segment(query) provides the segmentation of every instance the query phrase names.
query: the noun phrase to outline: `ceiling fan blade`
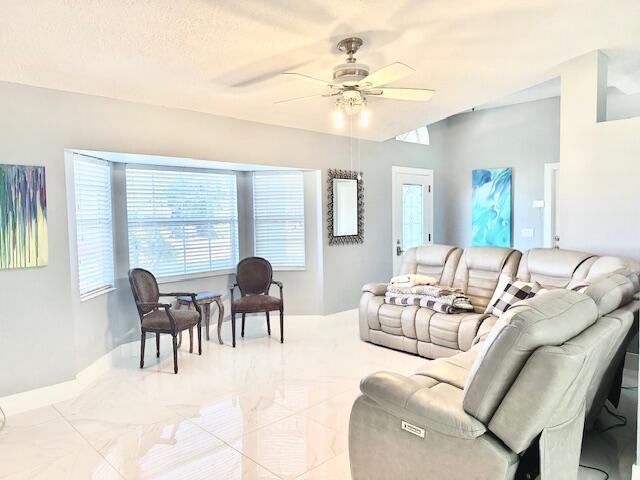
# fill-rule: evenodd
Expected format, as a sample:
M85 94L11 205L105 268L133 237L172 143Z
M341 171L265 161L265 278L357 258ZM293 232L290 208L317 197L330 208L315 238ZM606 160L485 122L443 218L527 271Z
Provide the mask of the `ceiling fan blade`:
M291 76L289 77L308 81L325 86L333 87L333 84L329 82L313 77L303 74L295 72L282 72L281 75Z
M379 69L371 73L366 77L360 81L360 85L367 84L370 88L388 84L406 77L415 71L412 67L400 62L396 62Z
M281 100L274 102L274 104L278 104L307 99L325 97L334 96L330 94L314 94L316 95L311 95L299 97L297 97Z
M436 91L428 89L406 88L381 88L376 91L369 93L370 95L383 98L399 100L417 101L421 101L425 102L431 99L435 92Z

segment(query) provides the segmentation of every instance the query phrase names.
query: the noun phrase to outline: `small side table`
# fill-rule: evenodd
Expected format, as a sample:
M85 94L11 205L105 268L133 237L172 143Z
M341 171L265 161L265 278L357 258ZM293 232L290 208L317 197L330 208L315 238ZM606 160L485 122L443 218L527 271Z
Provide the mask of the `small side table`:
M203 315L205 320L206 330L206 340L210 339L209 331L210 319L210 307L212 303L216 303L218 308L218 319L217 332L219 343L223 344L221 336L221 330L224 313L224 308L222 300L222 293L210 291L196 292L196 303L203 307ZM179 307L185 305L192 309L192 297L180 296L177 299Z

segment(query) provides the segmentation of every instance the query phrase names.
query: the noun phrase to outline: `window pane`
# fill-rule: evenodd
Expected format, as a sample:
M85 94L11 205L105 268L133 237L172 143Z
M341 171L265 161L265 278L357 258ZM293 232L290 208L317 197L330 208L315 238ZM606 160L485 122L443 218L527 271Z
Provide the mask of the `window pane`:
M402 188L402 213L403 243L402 249L405 251L411 247L418 246L423 244L423 189L422 185L404 184Z
M79 292L84 295L114 286L113 248L111 189L111 170L108 162L81 156L75 154L74 161L74 181L75 195Z
M274 267L305 267L304 200L304 190L303 173L299 171L287 171L285 172L255 172L253 178L254 241L255 255L268 259Z
M426 145L430 144L429 132L427 126L423 126L400 135L395 137L396 140L401 141Z
M235 174L203 171L186 171L166 169L153 169L127 166L126 175L130 266L146 268L159 277L206 272L234 268L238 260L238 229L236 179Z

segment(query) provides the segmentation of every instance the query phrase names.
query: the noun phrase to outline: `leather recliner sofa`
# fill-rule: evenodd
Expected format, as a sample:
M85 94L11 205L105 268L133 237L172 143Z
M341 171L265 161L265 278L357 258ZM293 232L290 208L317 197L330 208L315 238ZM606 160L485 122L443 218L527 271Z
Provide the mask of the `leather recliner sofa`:
M435 277L441 285L452 286L462 289L470 298L474 308L474 313L442 314L425 307L384 304L387 283L371 283L364 286L359 308L359 328L361 340L433 359L457 354L468 350L488 333L497 318L485 311L497 287L500 275L504 274L526 282L536 281L544 287L565 287L570 284L588 280L621 268L640 271L640 265L635 261L621 257L599 256L583 252L557 249L532 249L524 253L509 248L487 247L468 247L463 251L458 247L442 245L413 247L404 254L399 274L420 273Z
M515 271L518 278L557 288L513 306L499 318L486 317L476 332L476 340L466 351L429 361L410 377L388 372L374 373L361 382L362 395L355 401L350 418L349 447L353 479L377 478L430 479L509 479L540 474L541 479L576 479L583 430L597 415L609 391L616 366L621 360L640 304L635 296L640 288L635 262L617 257L599 257L579 252L536 249L523 254ZM372 313L370 300L376 296L368 289L363 296L365 324L361 305L360 327L367 326L369 336L372 329L367 317ZM539 460L532 466L520 459L528 449L539 450ZM582 293L570 289L577 284L590 284ZM622 267L626 273L615 273Z

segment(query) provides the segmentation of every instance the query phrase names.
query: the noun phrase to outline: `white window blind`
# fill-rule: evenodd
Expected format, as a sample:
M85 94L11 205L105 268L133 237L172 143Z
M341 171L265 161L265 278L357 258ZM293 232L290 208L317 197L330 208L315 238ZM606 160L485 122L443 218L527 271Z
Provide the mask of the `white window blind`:
M279 171L277 172L254 172L253 179L254 244L255 255L268 259L274 267L305 267L304 185L302 171Z
M108 162L78 155L74 156L74 177L78 271L79 290L82 297L114 286L114 264L111 191L111 168Z
M238 260L238 229L236 175L232 173L126 166L126 181L130 266L146 268L158 277L164 277L222 270L234 268Z

